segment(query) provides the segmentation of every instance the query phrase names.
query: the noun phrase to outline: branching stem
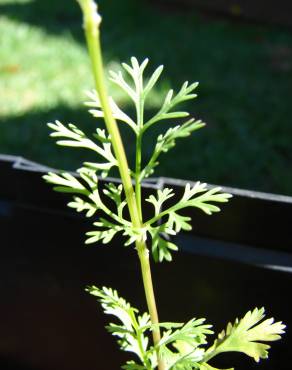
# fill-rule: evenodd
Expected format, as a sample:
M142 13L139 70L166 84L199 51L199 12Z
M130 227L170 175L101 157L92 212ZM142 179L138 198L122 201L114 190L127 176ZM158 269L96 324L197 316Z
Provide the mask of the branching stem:
M118 127L111 111L108 96L106 90L104 79L102 56L101 52L98 17L94 10L94 0L78 0L83 11L85 34L91 61L96 89L99 97L104 114L105 124L110 135L114 151L118 164L121 178L123 185L133 227L137 228L141 228L143 223L140 216L141 202L141 194L137 199L134 191L130 175L130 173L124 148ZM143 281L146 299L151 320L154 325L159 323L152 281L149 259L149 252L146 246L145 242L136 242L136 247L140 261ZM154 345L157 345L160 340L160 331L158 326L153 332L153 337ZM165 368L163 361L158 358L158 370L164 370ZM140 188L140 180L137 188L138 192Z

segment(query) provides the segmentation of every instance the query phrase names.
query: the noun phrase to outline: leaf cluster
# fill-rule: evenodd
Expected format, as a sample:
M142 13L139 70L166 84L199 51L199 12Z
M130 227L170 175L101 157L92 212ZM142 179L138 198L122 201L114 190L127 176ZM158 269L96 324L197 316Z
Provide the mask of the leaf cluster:
M172 252L179 248L169 239L182 230L187 231L191 229L190 218L180 213L187 207L196 207L209 215L220 210L217 204L229 201L231 195L224 193L220 193L220 188L209 189L206 184L198 182L192 186L188 184L185 188L184 194L179 201L169 206L168 200L175 195L172 189L165 188L150 196L146 201L153 205L153 217L145 221L139 229L135 228L130 221L124 214L126 202L122 185L108 184L104 190L99 189L99 176L106 177L112 169L118 165L112 150L111 138L107 135L103 129L97 128L91 138L73 124L65 125L59 121L48 124L52 131L51 136L57 139L57 144L68 147L88 149L95 152L100 159L98 163L84 162L82 167L77 171L78 175L66 172L48 174L44 177L46 181L54 185L55 190L74 194L73 200L67 204L78 212L84 212L87 217L98 216L97 220L93 222L94 230L87 232L86 244L98 242L105 244L109 243L116 234L121 233L125 238L124 246L127 246L141 240L147 241L152 251L155 261L172 260ZM162 66L158 67L146 82L143 75L149 59L139 64L135 58L131 58L131 65L122 64L123 69L133 83L127 82L122 72L111 72L111 80L121 88L132 100L136 108L136 120L130 117L118 107L114 99L110 98L111 108L115 119L128 125L135 133L137 141L141 144L143 135L153 124L163 121L183 118L188 116L187 112L175 109L178 104L197 96L192 91L197 87L196 83L190 85L186 82L176 94L171 89L167 94L161 107L154 115L145 122L143 121L145 105L149 94L158 80L163 70ZM175 144L177 139L186 137L196 130L204 125L201 121L196 121L192 118L183 123L167 129L165 133L159 135L152 154L143 168L138 166L135 171L131 170L132 175L136 182L141 183L143 179L151 175L157 165L160 154L168 152ZM86 104L90 107L89 111L95 118L103 118L104 114L97 94L94 90L88 94L90 100ZM137 157L141 156L142 146L137 144ZM107 207L108 199L112 203L112 207Z
M165 203L175 195L172 189L166 188L162 190L158 190L156 195L151 195L146 201L152 204L154 209L154 213L152 218L144 222L141 228L134 228L131 223L124 214L126 203L123 192L123 188L121 184L117 185L113 183L106 184L102 191L99 190L99 181L95 170L90 167L83 167L78 170L78 175L72 174L67 172L57 173L51 172L44 176L44 179L51 184L55 185L54 190L74 194L72 201L67 204L78 212L84 212L87 217L96 216L97 211L99 215L98 221L93 222L94 230L87 232L86 244L92 244L100 241L104 244L109 243L116 234L121 233L125 238L124 246L128 246L138 241L146 241L151 238L151 248L154 260L162 262L164 260L171 261L172 257L171 252L178 249L176 245L168 239L182 230L191 231L190 217L184 216L179 212L189 207L195 207L200 209L204 212L209 215L220 210L217 204L226 202L231 196L226 193L220 193L220 188L208 189L206 184L198 182L193 185L187 184L183 195L179 201L163 209ZM107 204L109 201L113 204L110 208Z
M99 300L105 313L114 316L117 322L108 324L107 329L110 333L118 338L118 342L122 350L132 352L136 358L126 363L122 368L126 370L152 370L157 368L156 354L164 360L165 370L220 370L210 365L209 361L219 354L225 352L241 352L251 357L257 362L261 359L267 358L270 346L261 342L266 342L278 340L284 332L285 326L280 322L275 323L273 318L264 320L264 308L249 311L242 319L237 319L233 325L229 323L226 329L219 334L213 345L208 348L207 336L212 334L211 325L205 324L205 319L191 319L186 324L169 322L152 325L148 313L139 314L138 310L134 308L114 290L104 287L100 289L93 286L87 290ZM162 331L162 338L156 346L152 345L150 338L151 331L155 330L158 326Z
M110 71L111 79L112 83L118 86L132 101L135 107L136 117L132 118L121 109L112 97L109 98L112 112L115 119L120 122L128 125L134 133L136 138L136 142L142 142L142 138L145 132L153 125L166 120L178 120L189 116L188 112L175 109L179 104L191 99L194 99L197 95L193 93L199 83L190 84L186 81L176 94L171 89L166 95L160 109L151 117L145 121L144 118L144 111L151 91L157 82L163 70L163 66L159 66L153 73L150 78L145 80L144 76L144 72L149 61L147 58L140 65L136 58L132 57L130 64L122 63L123 70L116 72ZM163 153L165 153L175 145L177 139L189 136L194 131L206 125L201 121L192 118L185 122L167 130L164 134L160 134L157 138L153 153L146 162L144 166L138 174L131 170L132 177L141 181L151 175L158 164L158 157ZM89 111L95 118L105 118L98 95L94 90L88 93L89 100L85 104L90 107ZM137 145L137 150L140 150L139 145Z
M93 169L99 172L102 177L106 177L111 169L117 165L117 161L112 152L111 143L110 137L106 135L105 130L103 129L97 128L95 133L93 135L97 142L96 142L91 139L82 131L73 124L64 125L64 124L57 120L55 123L49 123L48 127L52 129L53 131L50 136L57 139L56 143L61 146L71 147L78 148L83 148L88 149L93 151L101 158L102 162L85 162L84 165L85 167Z
M198 347L206 343L206 335L211 334L210 325L204 325L204 319L194 319L185 324L179 323L164 323L158 324L163 331L162 337L159 343L155 346L151 345L149 337L151 333L158 325L152 325L148 313L139 314L136 308L131 307L131 305L118 295L118 293L110 288L103 287L102 289L92 286L87 289L90 293L96 297L101 304L105 313L114 316L118 322L110 323L106 328L110 333L118 338L118 343L122 350L131 352L136 355L136 360L128 361L122 368L126 370L154 370L157 366L157 359L156 354L165 360L166 370L180 370L185 368L190 365L187 369L199 369L199 365L198 361L202 360L204 350ZM186 353L185 345L189 346Z

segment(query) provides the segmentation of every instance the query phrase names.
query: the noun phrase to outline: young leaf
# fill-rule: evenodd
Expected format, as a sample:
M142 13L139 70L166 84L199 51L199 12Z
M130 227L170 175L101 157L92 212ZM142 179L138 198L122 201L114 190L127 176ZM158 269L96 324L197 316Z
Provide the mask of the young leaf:
M170 211L168 220L166 225L176 233L180 232L181 230L190 231L192 228L192 226L189 221L191 221L191 218L187 216L182 216L175 212L171 212Z
M159 163L157 160L161 153L165 153L169 150L175 146L177 139L189 136L192 132L206 125L201 121L196 121L193 119L191 119L184 123L184 124L169 128L164 135L160 134L157 139L157 142L152 155L150 159L145 167L141 173L141 180L153 174L155 168Z
M220 193L221 189L220 187L216 187L209 190L207 190L207 185L204 183L197 182L192 189L190 185L191 184L187 184L185 188L185 192L179 204L178 205L180 209L181 205L183 208L188 207L195 207L199 208L204 212L210 216L213 212L219 212L220 208L210 203L211 202L215 202L224 203L228 201L228 199L232 197L232 195L227 193ZM195 197L193 196L203 191L203 194L199 196Z
M163 69L163 66L158 67L154 72L144 87L144 71L148 63L148 59L145 59L140 65L136 58L132 56L131 60L131 64L122 63L122 68L126 71L133 83L131 85L127 83L121 71L117 72L110 71L111 81L117 85L124 90L127 95L132 99L135 105L136 111L136 123L135 123L122 113L120 111L113 102L111 104L113 108L114 115L130 125L136 134L138 136L143 130L143 125L144 107L145 101L150 92L153 88L161 74ZM98 112L99 116L103 113Z
M124 112L119 108L117 104L112 97L109 97L109 100L112 113L114 118L129 125L134 131L134 132L138 132L137 131L136 123ZM104 118L104 113L102 109L101 108L101 104L97 93L94 89L93 91L87 92L87 96L91 99L85 103L85 105L96 109L89 109L89 113L91 113L94 117L99 118Z
M104 287L100 289L94 286L86 288L88 292L96 297L101 304L105 314L113 315L120 322L119 324L111 323L107 326L107 330L113 335L119 338L118 342L122 350L135 353L141 361L141 366L133 362L127 363L124 368L133 369L144 369L148 370L152 369L151 358L153 357L149 352L147 355L148 347L148 338L145 333L151 325L150 316L146 313L138 315L138 310L132 306L118 295L117 291L113 290L114 289Z
M177 341L181 341L189 344L195 347L206 343L206 335L213 334L213 331L209 329L213 326L204 324L205 320L204 318L198 319L193 318L179 328L173 331L170 330L165 332L159 343L159 347L168 345Z
M50 136L59 138L63 138L63 140L58 140L57 143L59 145L71 147L87 148L94 151L106 161L102 163L98 163L86 164L91 166L95 170L101 171L103 177L107 176L108 173L111 168L117 165L117 162L112 152L110 139L106 135L104 130L97 128L97 133L95 136L101 143L101 145L97 145L95 142L90 139L79 129L74 125L69 123L68 128L60 122L59 120L54 123L49 123L48 125L53 131Z
M123 218L123 210L127 203L126 204L126 200L123 200L123 202L121 196L123 189L123 185L121 184L120 183L117 187L115 184L111 183L105 185L106 187L103 191L104 194L114 202L116 206L117 212L118 217Z
M121 71L117 72L113 71L109 71L111 77L110 80L121 88L134 102L137 100L137 96L135 91L133 89L125 80Z
M94 231L90 231L85 234L90 237L86 239L85 244L90 244L95 243L101 240L103 244L108 244L116 234L117 233L123 230L123 226L115 224L101 217L99 222L94 222L94 224L93 225L101 229Z
M62 172L59 174L52 172L50 172L42 177L49 183L56 185L53 189L56 191L68 193L78 193L83 194L88 196L89 192L83 184L74 176L70 173L66 172Z
M154 195L150 195L149 198L146 199L146 201L152 204L153 204L155 212L155 216L157 216L161 210L161 208L164 202L168 199L174 196L173 189L167 188L165 188L162 190L159 189L157 192L157 199Z
M149 229L152 239L151 245L152 253L155 262L161 262L165 260L169 262L172 260L171 252L178 250L178 247L173 243L168 240L168 235L173 235L175 234L172 229L168 229L167 224L163 224L156 227L152 227Z
M199 362L203 359L204 353L204 349L199 347L206 343L206 335L214 333L210 329L211 326L204 324L205 319L193 319L175 330L166 330L157 346L158 348L159 356L164 359L166 365L166 369L182 370L186 369L188 370L199 369ZM173 346L175 350L172 349Z
M186 81L182 86L179 92L175 96L173 90L169 91L166 96L163 104L160 110L149 120L145 124L143 128L143 132L144 132L155 123L162 120L187 117L190 113L183 111L177 111L171 112L172 109L181 102L195 98L198 95L191 93L198 85L198 83L194 83L190 85Z
M156 69L148 81L145 88L144 89L143 94L145 99L149 93L156 83L160 76L163 70L163 64Z
M92 190L96 190L98 186L98 178L95 171L86 167L82 167L78 169L77 172L84 181L89 187Z
M169 236L177 234L179 231L183 230L188 231L192 229L191 221L190 217L181 215L177 212L187 207L195 207L199 208L208 214L219 211L220 208L209 202L226 202L232 195L225 193L219 193L221 189L219 187L208 190L206 184L202 184L198 182L192 187L188 184L187 184L182 198L175 204L163 210L162 208L165 202L174 195L173 190L167 188L157 191L157 196L151 195L146 201L153 204L155 216L151 219L144 223L144 227L146 227L151 235L152 239L152 252L155 261L172 260L171 251L177 250L177 246L169 241ZM151 226L165 217L168 219L163 223L158 226ZM202 193L202 195L197 195Z
M156 143L155 151L164 152L166 152L175 145L175 140L179 138L183 138L189 136L192 132L205 126L205 123L204 123L200 120L195 121L193 118L182 124L168 129L164 135L160 135L157 140L157 145Z
M150 225L155 222L159 220L164 216L168 215L172 215L173 220L174 224L175 223L179 222L179 217L171 214L177 211L188 207L195 207L200 209L204 212L209 215L220 210L221 209L210 202L216 202L223 203L229 201L227 200L233 196L227 193L220 193L221 189L220 187L216 187L209 190L208 189L205 183L196 182L192 188L190 183L186 184L184 193L181 199L175 204L164 210L151 219L146 222L145 225ZM157 193L157 199L153 198L148 198L148 203L149 201L155 206L155 202L161 206L164 200L161 203L161 195ZM184 223L175 226L179 229L181 228L187 230L185 227L189 227ZM180 219L185 222L189 219ZM155 212L156 212L157 207L155 207ZM201 195L197 194L204 193Z
M91 217L94 215L98 208L97 208L96 204L90 203L78 197L74 197L72 201L67 204L68 206L68 207L76 209L77 213L78 212L86 211L86 217Z
M274 323L274 319L272 318L261 321L265 316L264 312L265 312L264 308L260 309L256 308L253 311L249 311L243 318L239 320L237 318L233 326L230 322L227 326L227 329L219 334L212 347L207 350L205 358L210 359L220 353L233 351L245 353L247 355L251 357L257 362L261 359L266 359L268 356L268 350L270 346L260 342L274 341L279 340L284 332L285 326L280 322Z
M85 167L81 167L78 171L80 179L73 175L65 172L60 174L50 173L44 176L45 180L56 185L55 190L63 192L75 193L84 195L87 199L85 199L75 196L72 201L68 203L69 207L76 209L77 212L85 211L87 217L92 217L98 209L103 212L115 222L111 222L101 217L98 222L94 222L94 226L98 227L98 230L90 231L86 233L88 237L84 244L91 244L95 242L102 241L103 244L109 243L117 232L123 231L131 225L131 223L123 218L123 209L125 205L125 201L121 201L122 186L117 187L113 184L109 184L105 190L104 188L104 194L116 202L117 209L117 213L112 212L102 201L98 188L98 180L95 171Z

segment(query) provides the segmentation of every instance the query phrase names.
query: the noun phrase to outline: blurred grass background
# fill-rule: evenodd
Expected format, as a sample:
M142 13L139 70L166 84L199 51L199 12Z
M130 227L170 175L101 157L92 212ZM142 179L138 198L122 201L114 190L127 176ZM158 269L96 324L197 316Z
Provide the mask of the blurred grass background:
M157 108L167 90L171 87L177 90L185 80L200 82L197 99L186 104L186 108L196 117L207 121L207 127L194 133L192 137L179 142L176 148L161 158L158 175L205 181L218 184L292 195L292 106L291 102L292 82L292 31L274 26L250 24L223 19L214 19L189 11L172 10L158 7L145 1L125 0L99 0L99 6L103 16L102 37L106 69L116 69L118 64L134 55L141 60L146 57L151 58L149 73L160 64L165 64L163 80L153 93L148 114ZM96 123L87 113L83 103L85 96L84 91L92 88L93 84L81 26L81 14L75 1L41 0L0 0L0 43L1 47L0 72L0 152L18 155L53 167L74 169L83 159L87 159L87 153L64 148L58 148L48 136L47 122L58 119L65 123L70 121L90 133ZM149 154L159 130L164 131L169 123L165 122L150 133L145 142L145 155ZM129 102L123 98L117 88L110 86L111 92L125 109L131 112ZM128 153L133 154L133 137L125 130Z

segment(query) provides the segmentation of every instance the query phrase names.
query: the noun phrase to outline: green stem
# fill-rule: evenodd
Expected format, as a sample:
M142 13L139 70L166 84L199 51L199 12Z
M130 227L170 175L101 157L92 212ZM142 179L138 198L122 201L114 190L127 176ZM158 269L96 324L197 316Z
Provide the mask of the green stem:
M141 176L142 154L142 139L143 135L142 131L144 120L144 100L141 95L143 91L143 84L142 75L141 75L138 82L138 86L136 83L136 88L140 96L139 100L136 104L136 108L137 122L138 131L136 145L136 156L135 179L135 188L137 203L137 205L139 212L141 223L143 218L142 212L141 191Z
M136 159L135 178L135 191L136 195L137 207L139 212L139 216L142 223L143 216L142 213L141 188L141 161L142 141L142 135L139 133L137 137L136 152Z
M217 348L213 350L210 347L205 353L203 359L202 358L202 363L206 363L207 364L212 358L216 356L222 352L228 352L223 350L221 350Z
M182 208L186 208L188 206L184 204L179 204L179 207L177 204L173 206L159 213L159 214L145 222L143 226L145 226L144 227L152 224L156 222L162 218L164 216L174 211L174 212Z
M106 93L103 71L103 67L99 37L99 32L96 33L97 38L90 28L85 27L85 30L88 48L92 64L95 83L96 87L104 114L104 117L107 129L111 137L111 140L116 158L119 166L119 169L126 197L130 214L134 227L139 228L141 225L139 219L139 213L136 204L136 200L129 172L129 169L122 141L116 122L112 114L107 94Z
M107 129L110 135L115 155L118 162L120 174L123 185L128 206L131 220L133 227L138 228L142 228L142 220L140 219L139 206L141 209L141 201L137 202L131 180L130 173L124 148L118 127L111 111L104 80L103 66L100 42L99 28L100 18L95 9L95 4L93 0L78 0L83 11L85 34L91 61L96 88L104 114L104 118ZM140 261L143 281L146 299L152 324L158 324L159 322L156 305L149 261L149 252L144 241L136 242L136 247ZM161 337L159 327L153 331L153 345L157 345ZM158 369L162 370L166 369L163 362L158 356Z
M136 245L140 261L141 268L143 281L146 300L151 320L152 324L158 324L159 322L158 314L157 312L155 298L153 287L151 272L149 257L149 251L146 246L144 242L137 242ZM160 330L158 326L153 330L153 341L156 346L161 339ZM158 366L158 370L164 370L165 366L163 361L157 354Z

